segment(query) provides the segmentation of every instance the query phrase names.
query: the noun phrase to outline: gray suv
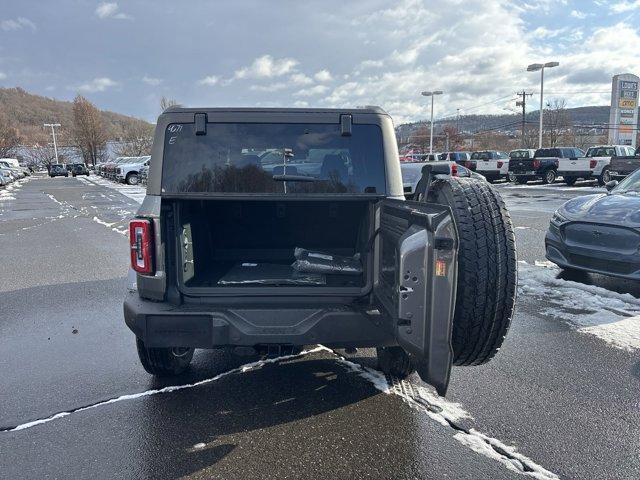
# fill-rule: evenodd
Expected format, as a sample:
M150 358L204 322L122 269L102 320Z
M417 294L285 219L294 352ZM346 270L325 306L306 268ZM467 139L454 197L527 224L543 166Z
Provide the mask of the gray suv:
M147 195L130 227L131 266L136 275L136 291L129 291L124 302L124 320L136 336L138 354L143 367L153 375L178 375L188 368L195 348L222 349L266 355L295 354L305 345L322 344L330 348L376 347L381 371L402 378L415 371L441 394L446 392L452 365L477 365L489 361L503 342L513 313L516 289L516 257L512 223L499 194L484 182L433 175L427 164L412 201L405 201L393 120L381 108L347 109L219 109L170 107L158 118L148 176Z

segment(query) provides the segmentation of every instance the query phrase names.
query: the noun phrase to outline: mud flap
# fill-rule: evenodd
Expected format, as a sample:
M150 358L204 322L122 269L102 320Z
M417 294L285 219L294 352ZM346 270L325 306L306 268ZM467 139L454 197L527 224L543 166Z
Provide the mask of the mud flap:
M448 386L453 357L451 338L455 299L457 268L457 234L449 208L444 206L422 203L385 200L381 214L381 238L379 242L378 271L376 294L390 317L398 344L409 353L420 377L426 382L434 386L440 395L445 395Z

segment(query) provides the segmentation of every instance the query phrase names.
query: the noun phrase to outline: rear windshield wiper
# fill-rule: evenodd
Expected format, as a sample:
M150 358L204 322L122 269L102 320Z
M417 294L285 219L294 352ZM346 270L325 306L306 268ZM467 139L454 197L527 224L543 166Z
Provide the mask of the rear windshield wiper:
M280 175L273 175L273 181L289 181L310 182L321 181L321 179L314 177L303 175L299 175L284 174Z

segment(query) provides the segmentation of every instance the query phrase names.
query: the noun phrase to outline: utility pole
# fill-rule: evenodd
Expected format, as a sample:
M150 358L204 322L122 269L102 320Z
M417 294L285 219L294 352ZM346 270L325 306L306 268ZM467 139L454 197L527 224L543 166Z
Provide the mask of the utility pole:
M526 116L526 96L532 96L532 93L527 93L523 90L524 91L515 93L523 99L516 102L516 106L522 106L522 148L526 147L525 142L525 138Z
M457 108L456 128L456 132L459 136L460 132L460 125L459 127L460 119L460 108Z
M54 148L54 152L56 164L60 163L59 162L58 160L57 141L56 143L55 127L59 127L62 125L58 123L52 124L46 124L45 122L44 127L50 127L52 132Z

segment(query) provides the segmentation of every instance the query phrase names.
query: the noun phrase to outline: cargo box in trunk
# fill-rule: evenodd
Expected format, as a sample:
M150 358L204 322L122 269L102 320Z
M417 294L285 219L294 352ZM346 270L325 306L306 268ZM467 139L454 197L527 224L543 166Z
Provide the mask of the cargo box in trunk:
M222 289L227 293L232 289L250 289L255 294L260 288L283 292L293 288L297 291L313 289L316 294L319 289L358 293L368 286L371 259L367 248L372 235L374 204L369 200L240 201L230 200L178 200L174 205L177 246L177 282L184 293L203 294ZM294 252L297 247L320 253L319 258L325 260L325 255L353 257L362 265L362 273L321 273L296 270L293 266L295 259Z

